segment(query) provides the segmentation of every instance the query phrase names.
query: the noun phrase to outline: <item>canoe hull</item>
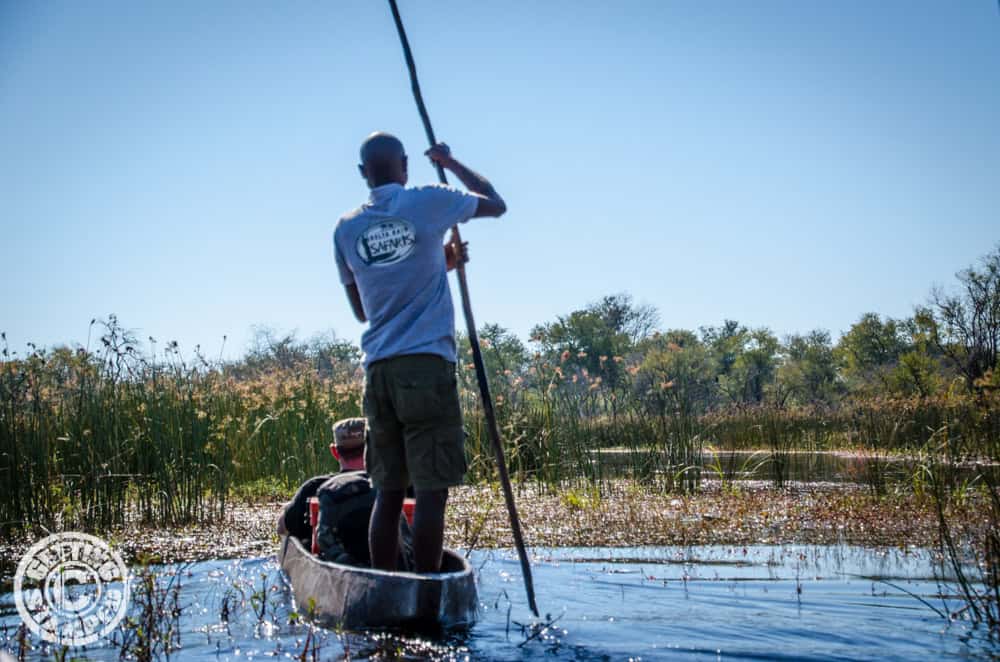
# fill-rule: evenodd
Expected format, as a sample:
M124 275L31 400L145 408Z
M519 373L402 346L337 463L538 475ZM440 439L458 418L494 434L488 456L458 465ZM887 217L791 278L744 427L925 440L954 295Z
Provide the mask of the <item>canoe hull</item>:
M321 561L307 551L297 538L282 537L279 549L279 563L290 579L299 613L325 625L354 629L373 627L432 628L455 629L468 628L475 622L478 608L478 597L473 570L467 560L451 550L444 550L443 573L427 575L400 572L394 573Z

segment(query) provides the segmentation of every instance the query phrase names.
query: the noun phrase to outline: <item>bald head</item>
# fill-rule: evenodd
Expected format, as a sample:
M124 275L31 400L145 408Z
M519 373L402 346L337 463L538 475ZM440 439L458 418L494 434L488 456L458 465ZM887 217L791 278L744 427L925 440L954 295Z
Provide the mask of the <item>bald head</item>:
M407 158L401 141L393 135L383 132L376 132L367 137L361 146L360 153L361 163L359 167L362 177L366 179L370 188L374 188L388 183L396 183L405 184L407 180Z

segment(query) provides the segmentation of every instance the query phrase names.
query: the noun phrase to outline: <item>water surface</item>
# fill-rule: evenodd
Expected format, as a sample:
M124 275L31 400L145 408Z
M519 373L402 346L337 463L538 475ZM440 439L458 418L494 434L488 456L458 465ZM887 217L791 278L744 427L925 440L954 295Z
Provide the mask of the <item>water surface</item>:
M479 572L481 619L468 634L435 639L380 633L343 633L290 622L297 607L288 584L272 557L154 568L164 578L177 574L180 644L172 659L298 659L307 645L317 645L317 659L383 657L510 660L533 659L623 660L628 659L782 659L791 660L872 659L931 660L954 658L989 659L1000 652L984 633L962 621L949 623L913 596L917 595L942 610L942 585L934 578L938 573L930 554L921 550L874 550L860 547L752 546L722 547L557 548L535 550L535 578L539 607L548 614L540 628L527 610L516 557L509 551L475 551L471 557ZM19 620L11 593L0 596L0 637L7 652L16 653ZM120 648L108 642L75 652L92 659L119 660ZM48 651L34 640L33 659ZM960 603L945 599L954 610Z

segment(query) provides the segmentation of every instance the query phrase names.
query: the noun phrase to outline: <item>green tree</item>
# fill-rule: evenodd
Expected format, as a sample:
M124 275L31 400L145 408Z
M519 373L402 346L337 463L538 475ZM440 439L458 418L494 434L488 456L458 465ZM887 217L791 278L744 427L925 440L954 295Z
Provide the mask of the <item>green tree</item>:
M701 331L703 340L715 358L719 390L731 402L754 404L764 402L767 388L773 384L777 369L777 360L781 345L776 336L766 327L751 330L732 320L726 320L721 327L703 327Z
M655 309L649 306L635 304L628 294L615 294L604 298L568 315L558 317L555 322L539 325L532 329L531 336L545 354L558 361L571 367L588 370L589 374L600 375L607 385L615 389L622 382L621 364L613 357L623 357L630 353L639 342L650 334L655 327L658 319Z
M676 413L686 417L704 411L712 401L715 387L715 370L714 361L710 351L692 332L681 330L675 330L647 339L641 346L643 357L636 376L635 388L651 412L661 417Z
M513 332L497 324L487 323L480 328L478 332L483 359L487 374L491 379L496 376L522 376L527 369L530 357L526 346ZM459 331L456 338L456 343L459 357L467 364L473 363L467 335Z
M901 357L910 349L904 324L888 317L883 319L877 313L865 313L840 339L835 349L836 357L842 366L843 374L849 388L853 391L861 391L871 394L893 390L894 374L899 366Z
M700 329L702 340L714 355L718 364L717 375L728 375L742 350L746 328L742 326L736 321L726 319L720 327L704 327Z
M782 387L797 401L803 404L832 402L841 389L838 379L837 361L829 332L824 330L814 330L805 335L793 334L787 337L784 344L784 360L778 372L778 379Z

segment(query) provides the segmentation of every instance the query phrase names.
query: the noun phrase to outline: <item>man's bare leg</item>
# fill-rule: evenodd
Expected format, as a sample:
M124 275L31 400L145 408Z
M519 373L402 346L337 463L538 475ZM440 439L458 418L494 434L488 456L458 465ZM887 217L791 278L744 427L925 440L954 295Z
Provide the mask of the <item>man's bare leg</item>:
M379 490L371 515L369 531L369 549L373 568L388 571L396 571L399 552L399 520L405 494L405 490Z
M440 571L443 545L445 511L448 495L448 489L415 491L416 500L413 527L413 542L416 573L435 573Z

